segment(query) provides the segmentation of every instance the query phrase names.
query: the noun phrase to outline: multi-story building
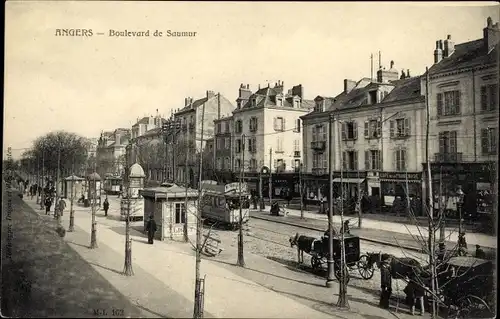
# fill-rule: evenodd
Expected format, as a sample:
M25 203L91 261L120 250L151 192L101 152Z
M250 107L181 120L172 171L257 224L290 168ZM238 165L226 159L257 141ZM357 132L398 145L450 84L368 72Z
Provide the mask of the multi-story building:
M157 112L156 116L151 115L148 117L146 116L142 118L141 119L137 118L137 122L132 126L131 135L132 140L133 140L143 135L148 131L156 128L160 128L162 124L162 118Z
M484 194L496 194L497 172L498 123L499 117L498 83L499 30L498 23L493 24L492 20L488 17L482 38L456 45L449 34L446 40L437 40L434 52L434 63L428 72L429 80L427 93L429 98L432 136L430 140L432 168L434 181L433 192L439 192L439 180L444 181L442 193L455 198L459 186L465 194L464 209L470 213L491 209L492 202L487 203ZM422 86L425 90L426 78L422 77Z
M175 181L183 183L189 182L193 186L197 184L198 169L196 165L199 154L203 153L206 145L206 140L214 137L214 120L222 118L222 114L230 114L234 109L234 105L220 93L216 94L212 91L207 91L206 96L200 99L194 100L190 97L185 99L185 103L183 108L174 113L173 118L174 123L179 123L171 126L170 134L173 142L170 152L174 157L176 172ZM207 178L214 175L213 162L204 164L204 172Z
M422 138L425 116L425 100L420 91L420 77L411 77L408 71L399 75L392 61L389 71L381 68L377 71L377 80L364 78L357 82L345 78L343 91L335 97L316 97L314 111L302 117L304 124L303 136L304 168L304 177L308 197L313 200L328 198L329 192L328 182L329 178L329 147L333 149L331 161L333 176L333 190L336 197L340 195L340 182L344 184L345 198L357 198L359 192L380 200L382 205L386 203L391 205L395 196L409 196L416 199L421 197L421 168L423 149Z
M96 156L98 173L103 177L107 174L120 175L124 173L126 150L126 146L129 142L131 131L130 129L122 128L118 128L111 132L103 132L99 140L96 152Z
M214 121L215 135L214 137L215 141L214 153L215 161L215 167L217 180L228 181L233 180L233 160L232 133L234 125L232 115L230 115Z
M273 188L275 194L279 194L281 189L287 188L297 192L296 184L297 172L302 161L301 147L302 143L301 124L300 116L307 114L313 106L313 101L304 99L304 91L302 85L297 85L284 93L284 83L279 81L272 88L268 83L267 87L260 88L252 94L248 84L240 86L236 109L233 113L233 167L235 172L244 171L246 180L251 188L257 189L260 170L265 166L278 175L273 176ZM266 195L268 191L263 187L262 192ZM268 183L266 181L263 185L267 187Z
M90 158L95 158L96 156L97 147L99 138L89 138L88 141L89 142L87 150L87 157Z

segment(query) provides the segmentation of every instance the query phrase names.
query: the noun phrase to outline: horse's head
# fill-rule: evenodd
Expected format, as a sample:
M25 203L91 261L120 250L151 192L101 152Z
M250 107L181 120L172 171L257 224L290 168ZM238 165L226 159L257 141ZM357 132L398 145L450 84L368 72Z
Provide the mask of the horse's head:
M296 245L297 245L297 242L299 235L297 232L296 235L291 237L290 237L289 241L292 248Z

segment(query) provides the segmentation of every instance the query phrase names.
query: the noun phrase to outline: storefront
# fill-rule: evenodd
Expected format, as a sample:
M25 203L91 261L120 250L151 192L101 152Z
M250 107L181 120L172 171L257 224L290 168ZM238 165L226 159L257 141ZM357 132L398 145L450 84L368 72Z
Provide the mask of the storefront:
M341 186L343 184L345 197L347 199L352 198L356 198L359 191L366 192L366 172L357 172L349 171L343 172L335 171L333 174L333 192L334 198L339 198ZM319 176L311 174L307 174L304 178L306 193L309 200L327 200L329 196L329 179L328 174Z
M496 165L493 161L488 163L448 163L444 164L434 163L431 164L432 183L434 197L439 198L439 194L447 200L444 204L446 209L453 212L448 217L459 217L456 213L456 204L459 200L457 191L460 187L464 194L463 201L463 213L475 217L484 214L492 214L497 196L494 183L496 182ZM424 171L427 166L424 163Z
M412 211L415 215L420 216L423 214L421 207L422 203L422 172L379 172L379 177L381 188L381 201L382 211L395 213L396 214L401 214L405 213L409 199Z

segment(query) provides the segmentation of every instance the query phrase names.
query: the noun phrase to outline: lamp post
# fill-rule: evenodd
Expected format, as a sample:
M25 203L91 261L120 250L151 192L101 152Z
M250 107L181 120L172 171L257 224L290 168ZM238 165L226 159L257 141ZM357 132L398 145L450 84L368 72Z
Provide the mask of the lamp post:
M269 168L266 166L262 166L259 173L259 211L261 211L266 208L265 207L263 197L263 175L268 174L269 172Z
M458 195L459 199L457 203L457 211L459 219L459 226L458 245L459 251L461 254L462 250L467 248L465 242L465 234L463 231L463 227L462 223L463 219L462 217L463 213L462 213L464 198L465 194L461 188L461 186L459 186L456 192L457 196Z
M333 200L333 155L333 126L334 116L332 112L329 118L329 127L328 150L329 188L329 199L328 222L328 251L327 268L327 272L326 287L330 288L333 287L334 278L334 274L333 245Z

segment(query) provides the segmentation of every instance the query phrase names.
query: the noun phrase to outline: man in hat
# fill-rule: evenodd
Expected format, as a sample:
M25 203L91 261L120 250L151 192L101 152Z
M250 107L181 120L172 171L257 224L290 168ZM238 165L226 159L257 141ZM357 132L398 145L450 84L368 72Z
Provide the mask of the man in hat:
M105 200L103 204L103 207L105 214L106 217L108 215L109 205L108 197L106 196Z
M153 244L154 240L154 235L157 229L157 226L152 213L149 217L149 219L146 226L146 229L148 233L148 242L149 244Z
M381 264L381 292L379 306L385 309L389 309L390 302L390 298L392 293L392 279L390 271L390 266L391 260L390 258L385 260Z

